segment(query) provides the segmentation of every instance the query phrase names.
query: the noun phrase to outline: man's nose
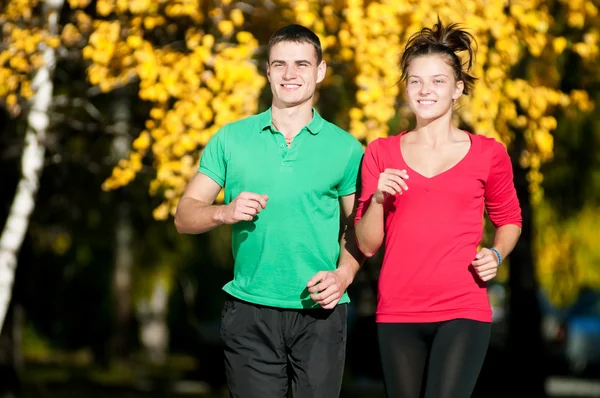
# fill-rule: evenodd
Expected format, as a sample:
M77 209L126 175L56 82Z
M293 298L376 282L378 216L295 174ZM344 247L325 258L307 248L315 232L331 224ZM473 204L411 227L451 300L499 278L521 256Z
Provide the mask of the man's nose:
M296 74L296 70L295 66L291 65L287 66L286 66L284 71L283 78L287 80L289 80L295 78L297 73Z

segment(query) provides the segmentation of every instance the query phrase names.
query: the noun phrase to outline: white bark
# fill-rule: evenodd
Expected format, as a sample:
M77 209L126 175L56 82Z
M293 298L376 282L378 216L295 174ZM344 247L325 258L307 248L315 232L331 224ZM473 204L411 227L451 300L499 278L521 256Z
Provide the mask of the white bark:
M117 216L115 240L115 266L113 284L117 322L117 328L127 328L131 310L132 273L134 264L133 250L134 232L132 224L129 205L127 201L121 201L117 206ZM166 359L169 340L169 333L167 323L167 316L169 292L167 284L157 275L153 275L153 281L154 285L149 297L143 298L137 307L137 314L140 325L140 340L144 351L152 363L162 363ZM131 141L130 134L132 113L131 102L127 92L123 92L114 102L113 113L115 122L114 129L115 137L112 147L112 152L116 164L119 159L126 158L131 148ZM116 348L125 351L126 330L115 330Z
M161 278L155 275L154 280L154 285L151 297L140 304L138 310L138 314L140 318L140 338L147 356L150 361L156 364L160 364L166 360L169 338L169 332L166 320L167 315L169 292L166 282Z
M117 355L124 355L127 351L127 337L132 313L131 304L131 292L133 261L133 244L134 234L128 201L121 201L117 206L117 215L115 239L115 266L113 278L113 287L116 321L116 329L113 333L113 347ZM113 142L112 153L115 159L115 163L120 159L127 158L131 145L130 133L131 125L131 101L129 96L125 93L113 101L113 113L115 122L114 129L116 136Z
M44 65L35 73L32 82L34 94L30 101L30 108L27 121L28 125L26 131L21 159L21 176L4 228L0 237L0 331L11 299L12 289L17 262L18 254L29 226L30 218L34 208L44 161L45 151L44 143L49 121L48 115L53 93L53 77L56 61L56 51L44 45L43 50ZM58 32L58 24L59 12L65 0L53 0L46 3L48 30L52 33Z

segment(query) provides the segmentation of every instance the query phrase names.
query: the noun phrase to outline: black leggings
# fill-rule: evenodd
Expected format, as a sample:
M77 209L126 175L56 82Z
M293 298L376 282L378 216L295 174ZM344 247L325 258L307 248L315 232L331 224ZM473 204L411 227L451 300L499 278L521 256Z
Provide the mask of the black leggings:
M456 319L450 321L431 323L381 323L377 324L380 354L387 397L392 398L467 398L471 396L481 369L489 343L491 324L467 319Z

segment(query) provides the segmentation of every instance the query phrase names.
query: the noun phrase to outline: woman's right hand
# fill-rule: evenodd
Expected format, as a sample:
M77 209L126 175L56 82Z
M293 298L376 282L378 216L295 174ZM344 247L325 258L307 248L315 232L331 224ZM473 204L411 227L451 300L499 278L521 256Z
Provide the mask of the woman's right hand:
M380 174L376 191L372 199L378 204L383 204L389 195L401 194L409 188L404 180L406 181L409 177L406 170L401 170L389 168Z

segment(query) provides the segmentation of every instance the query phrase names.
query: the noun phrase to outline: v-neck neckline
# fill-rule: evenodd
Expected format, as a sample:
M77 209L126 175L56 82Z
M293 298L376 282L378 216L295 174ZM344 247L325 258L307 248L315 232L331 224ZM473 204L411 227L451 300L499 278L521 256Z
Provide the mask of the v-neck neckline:
M451 167L435 175L430 177L426 176L414 169L407 163L402 151L401 144L402 137L409 132L405 131L398 135L398 139L395 147L401 161L406 167L407 171L411 174L414 174L427 181L432 181L441 178L462 167L462 165L466 164L471 157L475 151L475 146L478 141L474 139L474 135L466 131L462 130L467 134L470 140L470 146L466 154L456 163Z

